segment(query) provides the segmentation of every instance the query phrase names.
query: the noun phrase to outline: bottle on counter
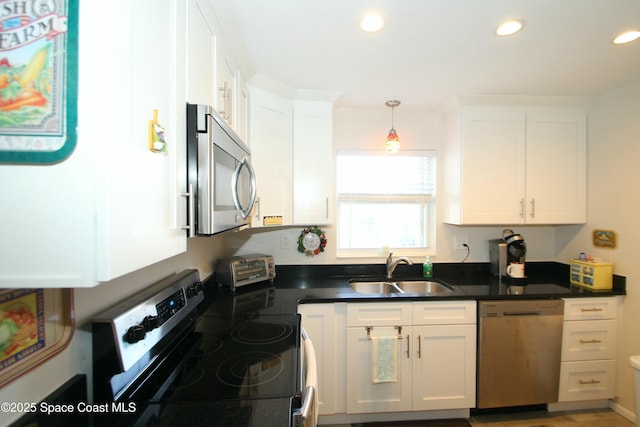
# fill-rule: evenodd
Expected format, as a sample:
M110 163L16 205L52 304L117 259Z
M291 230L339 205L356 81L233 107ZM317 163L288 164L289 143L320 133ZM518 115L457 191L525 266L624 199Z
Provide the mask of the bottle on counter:
M428 278L434 277L433 276L433 265L430 260L430 256L427 256L423 264L423 277Z

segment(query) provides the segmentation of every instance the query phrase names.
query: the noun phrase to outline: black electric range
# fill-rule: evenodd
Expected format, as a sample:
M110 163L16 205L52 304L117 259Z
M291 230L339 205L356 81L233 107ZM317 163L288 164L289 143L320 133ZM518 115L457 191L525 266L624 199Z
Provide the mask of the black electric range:
M135 410L130 413L110 413L108 417L99 417L107 424L146 426L290 426L293 411L300 406L302 388L301 371L301 328L299 314L270 314L262 312L261 308L268 308L272 289L268 286L258 286L243 294L216 298L211 301L201 297L196 310L175 328L179 332L169 334L134 362L123 362L125 370L98 382L94 388L97 399L133 406ZM94 348L98 345L95 339L108 341L107 335L101 331L100 323L112 326L116 321L110 323L94 321ZM98 371L106 369L109 362L94 360L94 382ZM158 307L171 306L176 292L172 291L170 299L152 303ZM139 343L121 343L120 351L128 350ZM143 320L154 313L127 317ZM192 274L185 282L197 281Z

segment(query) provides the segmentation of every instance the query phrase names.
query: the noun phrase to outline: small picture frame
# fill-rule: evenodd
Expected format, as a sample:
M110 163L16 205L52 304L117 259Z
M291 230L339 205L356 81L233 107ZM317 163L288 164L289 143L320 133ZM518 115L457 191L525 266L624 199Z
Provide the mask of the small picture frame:
M617 244L617 236L615 231L607 230L603 230L597 229L593 231L593 244L595 247L612 249L616 248Z

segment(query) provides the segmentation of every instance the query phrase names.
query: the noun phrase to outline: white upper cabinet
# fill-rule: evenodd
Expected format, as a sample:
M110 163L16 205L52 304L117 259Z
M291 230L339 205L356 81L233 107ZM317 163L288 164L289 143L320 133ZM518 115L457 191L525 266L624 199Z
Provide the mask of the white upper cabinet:
M332 102L322 101L294 100L288 97L254 86L250 86L250 145L252 153L252 163L256 172L258 191L258 200L253 212L252 227L275 225L317 225L330 223L333 175L332 134Z
M445 222L456 224L498 225L517 224L559 224L582 223L586 222L586 114L581 108L507 107L463 107L447 115L446 125L447 135L444 157L444 186Z
M538 111L527 113L526 180L526 224L562 224L586 222L586 182L587 178L586 161L587 157L586 150L586 114L582 111Z
M304 225L330 224L330 200L332 200L333 169L332 130L332 103L321 101L296 101L294 102L293 131L293 219L295 224Z
M188 24L186 29L187 37L187 99L189 103L210 105L215 108L218 113L237 134L246 142L247 132L247 90L245 82L234 59L233 52L228 47L220 29L219 22L216 17L215 11L208 0L188 0L187 5Z
M198 0L189 0L187 4L188 24L186 29L187 33L187 99L189 103L215 106L216 84L215 75L216 65L216 38L210 23L212 13L208 1Z
M293 221L292 199L293 165L293 104L290 99L263 89L250 86L250 115L249 138L252 155L252 164L256 174L257 190L257 198L252 214L252 227L258 227L271 224L276 225L291 225Z
M186 180L184 171L185 85L175 83L185 81L186 9L180 0L146 0L133 2L121 0L107 3L85 2L79 10L78 140L76 149L68 159L53 165L0 165L0 197L3 203L0 233L3 242L0 246L0 288L55 287L83 287L96 285L186 251L186 234L180 227L184 220L185 202L180 195ZM148 130L155 109L158 113L158 121L165 129L167 152L155 153L149 149ZM119 30L110 37L104 37L103 23L117 21Z
M236 70L232 58L226 48L223 44L218 44L217 48L216 63L217 74L216 75L216 100L215 107L220 116L226 121L228 125L235 129L235 110L236 104L235 100L236 94Z

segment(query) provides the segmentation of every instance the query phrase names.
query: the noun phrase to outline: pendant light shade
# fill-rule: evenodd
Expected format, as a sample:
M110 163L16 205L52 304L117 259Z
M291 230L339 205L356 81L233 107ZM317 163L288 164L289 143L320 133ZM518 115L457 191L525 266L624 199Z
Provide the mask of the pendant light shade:
M394 108L400 105L400 101L394 100L390 100L385 103L385 105L391 108L392 114L392 119L391 128L388 134L385 145L385 150L389 153L397 153L400 148L400 143L399 138L396 131L394 127Z

